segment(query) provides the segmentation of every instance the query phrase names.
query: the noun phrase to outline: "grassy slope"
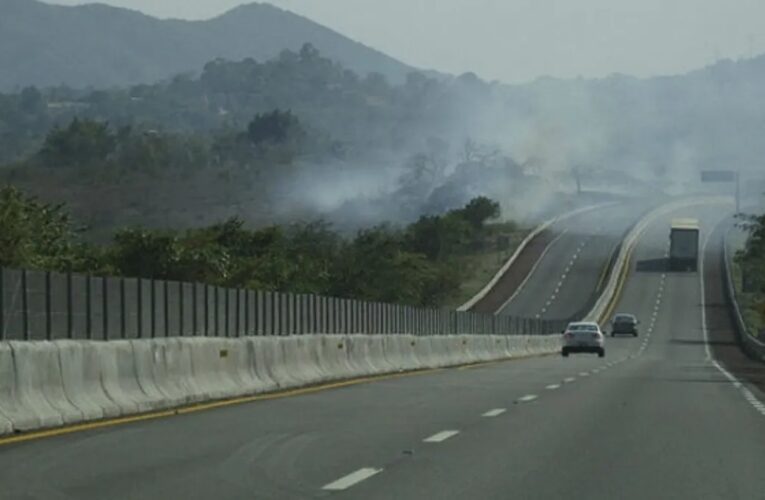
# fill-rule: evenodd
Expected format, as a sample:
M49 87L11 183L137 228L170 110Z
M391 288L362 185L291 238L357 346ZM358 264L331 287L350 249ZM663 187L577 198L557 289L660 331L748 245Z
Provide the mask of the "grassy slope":
M495 224L490 226L491 231L488 237L488 244L484 250L458 259L460 267L466 270L465 274L466 278L461 285L460 292L447 302L446 307L457 308L466 302L479 292L493 277L501 268L507 260L515 251L526 236L531 231L517 227L512 224ZM496 242L501 235L509 238L509 247L502 251L498 250Z

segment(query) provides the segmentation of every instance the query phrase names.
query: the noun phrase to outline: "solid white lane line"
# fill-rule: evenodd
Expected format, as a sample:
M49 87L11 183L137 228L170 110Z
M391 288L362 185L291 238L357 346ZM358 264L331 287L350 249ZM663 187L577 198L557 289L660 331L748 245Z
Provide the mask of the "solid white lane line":
M423 440L423 442L433 443L437 443L442 442L458 434L460 432L456 430L449 430L443 431L438 433Z
M363 468L326 485L321 489L332 491L342 491L381 472L384 469L368 468Z
M562 386L559 384L549 384L551 385L547 385L546 388L548 390L555 390L560 388Z
M574 377L568 377L563 380L564 383L572 383L577 379Z
M506 409L502 408L498 408L486 412L481 416L486 417L496 417L506 412Z
M526 395L518 399L516 402L523 403L527 403L535 400L538 399L538 395L529 394L531 395Z
M549 243L537 260L537 261L513 294L502 305L495 314L499 314L499 312L505 309L522 291L528 282L535 273L543 261L545 257L553 247L570 229L566 228L555 238Z

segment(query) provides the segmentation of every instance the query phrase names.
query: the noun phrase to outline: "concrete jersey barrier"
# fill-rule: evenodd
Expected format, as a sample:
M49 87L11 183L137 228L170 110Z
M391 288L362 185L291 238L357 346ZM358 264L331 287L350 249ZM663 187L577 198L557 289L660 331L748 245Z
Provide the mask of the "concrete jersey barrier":
M442 335L438 336L388 335L306 335L278 337L250 337L227 339L190 337L186 338L109 341L72 340L20 342L0 342L0 435L47 428L180 407L198 402L223 399L292 388L329 381L404 371L443 367L526 356L556 353L560 348L560 336Z
M757 339L749 333L749 330L736 297L737 296L733 280L728 245L728 238L730 231L727 232L723 245L723 272L725 273L726 289L726 294L733 309L735 322L738 332L738 337L742 344L745 351L751 356L765 362L765 344Z

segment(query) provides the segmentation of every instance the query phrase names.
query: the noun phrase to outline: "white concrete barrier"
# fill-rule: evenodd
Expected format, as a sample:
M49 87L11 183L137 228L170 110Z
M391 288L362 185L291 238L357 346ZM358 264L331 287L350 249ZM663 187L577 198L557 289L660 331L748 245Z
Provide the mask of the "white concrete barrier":
M262 337L252 337L245 340L248 352L248 359L252 366L251 368L255 384L252 387L255 392L268 392L278 389L278 384L274 379L272 373L266 354L261 344Z
M206 400L229 398L247 393L247 388L242 386L243 381L239 379L234 352L241 348L247 348L243 343L234 343L227 339L209 338L202 338L197 341L189 343L192 373L191 386L196 395Z
M559 349L560 339L549 337L513 337L469 335L418 336L410 335L308 335L285 337L255 337L236 339L201 338L101 341L12 342L0 343L0 434L38 429L177 407L196 402L234 397L308 385L325 381L419 369L434 368L501 359L531 353L539 354Z
M64 389L57 346L52 342L34 342L12 341L11 345L14 355L15 363L17 388L21 397L41 418L43 425L58 425L75 423L84 420L83 413L76 408L67 398Z
M165 396L157 391L155 398L149 398L142 388L141 383L139 365L141 365L142 359L129 341L111 341L100 343L92 343L92 348L98 352L102 376L102 385L107 396L120 408L121 414L128 415L164 408ZM143 344L147 351L151 346L148 342ZM145 369L151 370L151 364L147 363ZM169 400L166 404L170 404Z
M368 376L380 373L374 363L372 347L374 335L352 335L347 337L348 349L348 356L349 362L353 368L354 376Z
M29 407L25 403L19 396L13 352L9 344L0 343L0 434L8 434L16 430L25 430L38 428L43 426L40 416Z
M106 395L102 383L101 365L95 345L79 341L61 341L56 343L60 362L64 391L69 401L82 412L85 421L101 419L107 417L118 417L121 413L120 408Z

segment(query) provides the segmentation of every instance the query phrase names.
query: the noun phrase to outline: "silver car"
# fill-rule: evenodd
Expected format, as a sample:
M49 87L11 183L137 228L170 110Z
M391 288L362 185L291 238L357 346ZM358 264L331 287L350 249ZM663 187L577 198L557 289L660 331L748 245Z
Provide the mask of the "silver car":
M604 340L605 338L598 324L593 322L575 322L569 324L563 334L563 345L561 353L563 357L568 357L569 353L597 353L600 358L605 356Z

